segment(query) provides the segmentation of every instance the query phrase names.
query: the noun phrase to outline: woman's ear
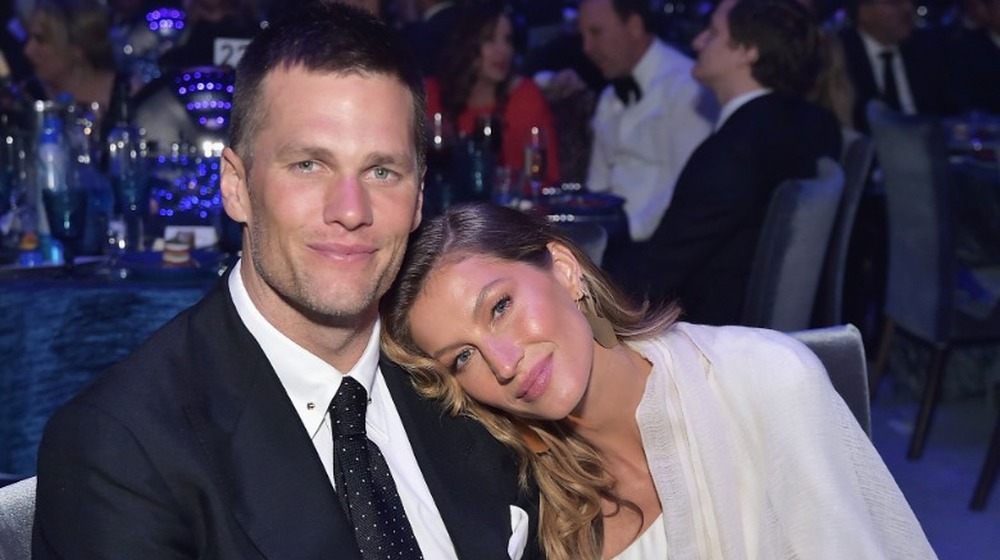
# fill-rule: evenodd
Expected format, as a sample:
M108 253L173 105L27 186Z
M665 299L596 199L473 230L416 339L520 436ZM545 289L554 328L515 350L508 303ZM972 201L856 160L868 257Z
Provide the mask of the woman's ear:
M563 244L558 242L550 242L547 246L552 259L552 272L567 291L573 300L579 300L584 294L582 283L582 268L579 261L571 250Z

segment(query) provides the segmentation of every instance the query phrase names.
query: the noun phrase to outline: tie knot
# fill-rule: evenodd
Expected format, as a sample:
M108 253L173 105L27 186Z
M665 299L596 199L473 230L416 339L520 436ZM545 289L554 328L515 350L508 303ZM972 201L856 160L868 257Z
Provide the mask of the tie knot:
M359 382L352 378L345 376L342 380L341 384L331 403L329 410L332 422L332 429L335 436L365 435L365 416L368 399L366 390Z
M623 104L628 105L641 99L642 95L641 89L633 76L630 74L626 76L612 80L611 83L617 97L621 100Z

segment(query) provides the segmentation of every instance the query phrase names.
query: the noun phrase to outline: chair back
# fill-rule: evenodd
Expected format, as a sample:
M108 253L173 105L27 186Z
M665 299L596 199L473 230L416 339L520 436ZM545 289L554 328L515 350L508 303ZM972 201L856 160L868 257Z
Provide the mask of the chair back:
M834 388L844 400L867 435L871 438L871 421L867 366L862 338L858 329L852 324L800 331L789 333L812 350L824 365Z
M845 130L845 147L842 155L841 164L844 174L844 189L834 223L816 297L816 307L814 313L814 325L819 326L841 325L842 319L844 281L850 242L858 207L870 173L874 154L874 145L870 137L857 132Z
M29 560L31 556L31 544L35 505L36 478L32 477L0 488L0 560Z
M809 327L819 279L844 183L844 175L837 162L823 157L817 164L817 177L810 179L794 179L783 182L773 194L763 225L750 274L742 324L784 331L801 330Z
M928 342L942 343L950 337L956 271L955 240L950 184L951 180L947 157L945 132L938 119L897 113L878 101L871 101L866 108L884 180L888 221L888 257L885 314L908 331Z

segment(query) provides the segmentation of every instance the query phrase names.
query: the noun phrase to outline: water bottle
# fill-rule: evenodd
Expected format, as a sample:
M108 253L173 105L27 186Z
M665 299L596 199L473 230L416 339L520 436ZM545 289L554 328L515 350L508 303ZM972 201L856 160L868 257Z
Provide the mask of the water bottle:
M146 215L149 211L149 191L146 164L146 152L144 139L141 131L132 121L132 109L130 103L127 83L120 80L116 87L110 116L114 124L108 133L105 153L108 174L115 200L115 221L123 225L125 232L125 243L128 249L134 251L143 250L143 241Z
M58 206L58 198L68 192L66 177L68 169L68 149L62 138L62 122L57 115L45 115L38 137L35 158L35 180L37 187L37 207L38 211L37 230L40 244L46 247L49 243L51 229L58 229L59 223L50 223L54 215L48 208ZM49 252L43 249L43 255Z

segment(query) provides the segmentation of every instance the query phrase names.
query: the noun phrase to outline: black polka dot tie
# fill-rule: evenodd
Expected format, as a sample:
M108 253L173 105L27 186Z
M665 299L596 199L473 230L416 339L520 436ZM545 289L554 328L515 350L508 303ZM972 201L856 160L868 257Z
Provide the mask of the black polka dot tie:
M352 522L357 542L365 560L410 560L423 558L385 460L378 447L365 436L365 414L368 400L365 388L351 377L345 377L329 408L334 438L334 475L336 488L342 504Z

